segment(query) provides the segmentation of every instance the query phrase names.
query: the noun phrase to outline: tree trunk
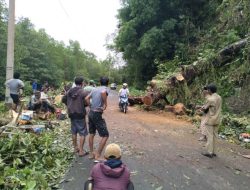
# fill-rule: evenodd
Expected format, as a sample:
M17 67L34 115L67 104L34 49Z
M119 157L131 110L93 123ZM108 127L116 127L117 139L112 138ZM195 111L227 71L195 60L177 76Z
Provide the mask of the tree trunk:
M134 106L132 105L139 104L143 104L143 97L137 97L129 96L128 99L129 105Z
M188 84L191 84L195 78L201 75L205 72L210 69L211 66L207 60L199 60L189 65L183 65L178 69L176 71L172 76L168 77L168 79L164 81L164 90L160 90L161 88L157 85L157 81L153 80L148 88L148 92L146 96L147 102L151 103L150 105L154 103L155 103L161 99L165 99L167 102L166 97L166 95L171 94L174 90L178 88L182 89L182 90L186 88ZM246 46L250 37L248 37L232 44L220 50L214 59L211 63L214 67L221 67L225 65L235 57L240 51L240 50ZM177 99L182 99L181 97L189 96L191 94L186 94L186 92L178 92L177 95ZM149 100L151 97L151 101Z
M176 97L175 97L179 102L185 100L189 98L190 96L189 92L185 92L187 85L192 83L195 78L201 75L205 72L210 69L211 66L207 60L201 59L189 65L183 65L171 76L167 80L163 81L152 80L148 86L146 96L142 97L130 97L130 104L141 104L142 102L146 105L150 106L155 103L157 103L160 99L164 99L168 104L170 102L166 98L166 96L174 92L176 88L180 89L180 92L177 92ZM250 38L248 37L232 44L220 50L214 59L211 63L214 67L220 67L225 65L237 55L240 51L240 50L246 46ZM172 105L176 103L172 103ZM164 86L164 88L161 87Z
M243 48L247 45L249 38L250 37L243 39L228 46L219 51L217 55L211 64L215 67L219 67L223 66L234 58L240 51ZM200 75L210 68L210 66L207 62L206 60L199 60L189 65L182 65L179 74L183 76L189 85L194 79L194 78ZM175 80L174 75L172 80Z

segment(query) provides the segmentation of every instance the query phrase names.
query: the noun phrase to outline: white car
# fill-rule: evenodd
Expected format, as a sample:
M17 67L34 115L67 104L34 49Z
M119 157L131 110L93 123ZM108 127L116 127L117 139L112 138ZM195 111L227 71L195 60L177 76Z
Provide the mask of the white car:
M112 83L110 86L111 91L112 90L116 90L117 87L116 83Z

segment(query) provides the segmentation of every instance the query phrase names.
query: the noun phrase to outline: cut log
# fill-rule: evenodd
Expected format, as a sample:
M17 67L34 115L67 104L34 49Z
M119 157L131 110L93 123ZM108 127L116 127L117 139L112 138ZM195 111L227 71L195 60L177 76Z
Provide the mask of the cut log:
M150 96L144 96L143 99L143 103L148 106L151 106L153 102L153 98Z
M128 99L129 105L134 106L132 105L139 104L139 105L143 104L143 97L137 97L129 96Z
M173 112L174 108L172 107L174 106L168 105L165 106L165 111L169 112Z
M179 103L175 104L174 106L168 105L165 106L165 111L173 112L174 114L179 115L184 115L186 114L186 110L187 110L184 105L185 104Z
M177 115L185 115L186 113L186 109L184 105L185 104L179 103L178 103L174 105L173 108L173 112Z

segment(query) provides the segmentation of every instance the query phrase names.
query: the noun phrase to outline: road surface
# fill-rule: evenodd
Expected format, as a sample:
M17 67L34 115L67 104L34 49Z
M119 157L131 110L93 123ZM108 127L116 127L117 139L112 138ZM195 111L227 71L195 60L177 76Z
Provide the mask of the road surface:
M118 101L116 93L111 91L108 102L108 107L104 114L109 129L110 135L108 143L118 143L121 147L123 152L122 159L128 166L131 171L132 180L136 190L173 190L177 189L192 190L245 190L250 189L250 160L242 157L237 153L246 154L250 154L250 150L244 149L237 145L231 144L223 140L219 140L219 152L218 157L212 159L202 156L201 153L204 148L204 143L197 141L199 135L195 126L188 122L177 118L173 115L169 113L155 112L147 112L135 107L130 107L127 114L120 112L117 105ZM76 157L65 177L65 181L61 184L61 188L65 190L82 190L84 182L89 176L90 170L94 163L86 157ZM99 139L96 137L96 146ZM87 143L84 148L88 149Z

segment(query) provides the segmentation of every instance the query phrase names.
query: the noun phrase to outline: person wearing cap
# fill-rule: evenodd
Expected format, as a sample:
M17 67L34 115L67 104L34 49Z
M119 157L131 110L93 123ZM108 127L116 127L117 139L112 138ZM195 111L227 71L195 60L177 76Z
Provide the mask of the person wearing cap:
M127 190L130 183L130 172L127 166L122 162L121 157L121 150L119 145L113 143L108 145L107 146L104 153L105 160L107 161L97 163L92 169L90 175L91 177L88 179L93 181L93 190L101 190L105 189L114 190Z
M90 111L88 115L89 127L89 133L90 133L89 137L90 159L100 160L101 158L101 154L104 148L109 137L109 134L106 123L102 115L104 111L107 107L107 102L108 92L107 87L109 83L109 79L106 77L101 77L100 80L100 86L91 91L91 92L85 99L88 105L90 105ZM99 145L99 146L96 152L94 152L94 139L96 132L97 130L101 139Z
M206 103L201 109L204 111L206 119L204 123L206 131L207 139L207 146L206 144L207 151L201 154L208 157L211 158L215 157L217 152L216 145L216 141L218 130L218 125L220 124L221 118L222 100L221 96L216 93L217 92L217 88L214 84L210 84L205 87L204 90L207 91L208 95Z

